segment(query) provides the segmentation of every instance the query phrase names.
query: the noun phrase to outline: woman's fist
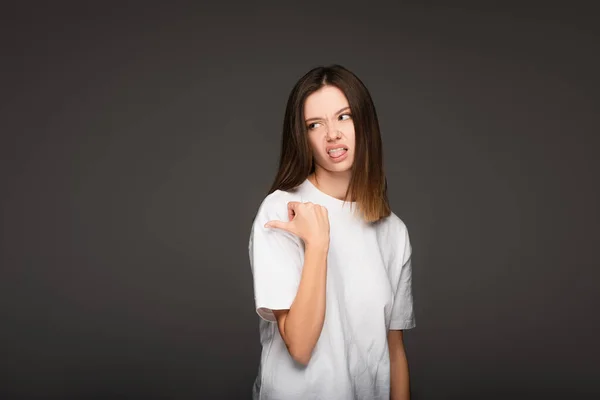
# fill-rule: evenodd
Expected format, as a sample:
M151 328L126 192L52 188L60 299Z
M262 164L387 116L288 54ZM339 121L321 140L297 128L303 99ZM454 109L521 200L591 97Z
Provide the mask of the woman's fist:
M266 223L264 227L282 229L295 235L302 239L307 246L320 246L329 247L329 236L330 228L327 208L323 206L309 202L304 203L292 201L287 203L288 209L289 222L273 220Z

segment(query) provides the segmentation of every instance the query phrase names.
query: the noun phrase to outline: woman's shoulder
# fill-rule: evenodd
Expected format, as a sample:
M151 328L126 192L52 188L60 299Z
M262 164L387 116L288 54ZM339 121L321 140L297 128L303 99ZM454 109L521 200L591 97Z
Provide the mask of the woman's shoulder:
M377 234L380 245L389 252L391 259L401 260L398 265L403 265L406 260L411 257L412 249L407 226L403 219L396 214L392 212L390 215L381 220L381 225Z
M387 237L391 236L396 237L402 237L408 234L408 228L406 224L402 218L392 211L388 216L383 218L376 223L379 233Z
M257 215L259 217L280 218L287 217L288 213L287 208L290 201L301 201L300 195L294 190L287 191L281 190L275 190L275 191L267 195L261 202L258 208Z

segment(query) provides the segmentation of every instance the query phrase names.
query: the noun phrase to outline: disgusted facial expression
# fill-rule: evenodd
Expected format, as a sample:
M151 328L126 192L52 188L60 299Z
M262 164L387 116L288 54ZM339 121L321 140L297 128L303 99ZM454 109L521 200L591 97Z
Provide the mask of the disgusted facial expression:
M309 142L313 153L315 168L322 168L330 172L344 172L350 170L353 163L355 151L355 130L351 112L347 98L338 87L327 85L308 96L304 105L304 114Z

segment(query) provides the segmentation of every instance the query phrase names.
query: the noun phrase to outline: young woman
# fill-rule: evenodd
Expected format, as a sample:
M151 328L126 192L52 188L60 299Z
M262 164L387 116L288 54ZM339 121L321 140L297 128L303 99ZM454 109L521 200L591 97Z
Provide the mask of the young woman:
M377 116L370 94L360 79L341 65L313 68L297 82L289 97L285 114L279 169L272 187L260 206L253 223L249 243L249 252L254 282L255 305L259 317L262 352L259 370L253 389L253 398L262 400L353 399L409 399L408 365L403 343L403 330L415 327L411 283L411 246L407 229L402 220L390 210L386 193L387 185L383 167L382 146Z

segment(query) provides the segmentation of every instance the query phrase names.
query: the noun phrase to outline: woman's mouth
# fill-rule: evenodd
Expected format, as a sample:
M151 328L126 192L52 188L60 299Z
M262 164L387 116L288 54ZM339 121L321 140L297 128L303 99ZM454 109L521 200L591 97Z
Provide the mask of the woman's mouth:
M338 148L329 149L327 152L331 160L335 162L339 162L346 158L347 156L348 149L345 147L336 147Z

